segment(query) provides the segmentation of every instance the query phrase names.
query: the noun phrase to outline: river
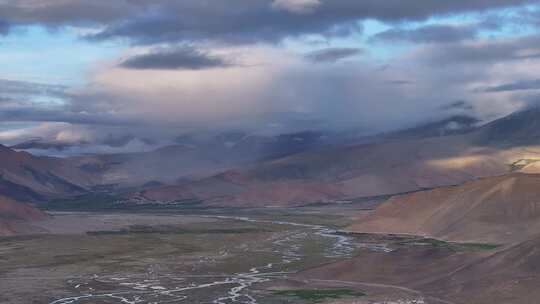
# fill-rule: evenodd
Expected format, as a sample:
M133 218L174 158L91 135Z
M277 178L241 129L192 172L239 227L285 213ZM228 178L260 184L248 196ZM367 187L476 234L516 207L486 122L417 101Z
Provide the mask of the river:
M245 217L221 216L201 216L221 219L234 220L255 223L279 225L290 227L286 232L274 234L268 241L272 246L274 254L280 255L279 262L260 265L251 268L248 272L234 273L227 275L211 275L201 274L177 276L173 275L161 275L152 277L107 275L103 276L95 275L87 280L77 281L73 288L81 291L80 295L53 300L50 304L68 304L101 303L138 304L189 303L195 293L214 296L209 301L203 303L224 304L238 303L243 304L259 304L256 297L250 293L250 287L256 284L285 277L292 272L281 271L288 264L300 261L307 257L300 244L303 240L316 238L321 240L325 245L321 252L308 254L319 254L329 259L344 259L352 256L357 249L367 245L357 243L354 239L331 228L325 226L272 220L262 220ZM101 292L95 287L100 285L113 286L115 291L109 292ZM366 247L371 250L387 250L384 246L370 245Z

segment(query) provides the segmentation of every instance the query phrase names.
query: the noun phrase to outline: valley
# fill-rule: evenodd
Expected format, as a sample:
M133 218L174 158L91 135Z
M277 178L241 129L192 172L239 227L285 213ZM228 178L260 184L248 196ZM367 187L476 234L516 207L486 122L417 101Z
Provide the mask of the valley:
M174 303L251 304L312 303L335 304L453 304L486 303L524 304L537 291L532 287L540 283L538 221L540 216L538 163L540 148L534 141L524 144L524 134L531 130L519 121L540 111L515 113L486 125L442 136L422 135L422 129L382 136L380 141L355 142L351 144L297 145L287 154L284 142L298 140L300 135L262 142L262 149L274 152L236 158L240 150L248 154L261 145L258 138L236 137L237 145L186 147L177 146L143 153L59 158L37 156L2 147L0 216L0 304L149 304ZM493 140L493 132L511 126L515 132ZM156 179L169 163L174 164L161 181ZM229 153L226 163L215 162L219 155ZM181 171L185 164L193 164L193 170ZM272 144L282 148L275 155Z
M32 223L35 234L0 238L2 260L0 264L1 300L12 304L35 303L61 304L158 303L269 303L453 303L448 298L408 285L407 280L426 281L437 279L449 269L491 254L499 249L498 245L451 243L409 236L348 233L342 230L354 219L348 216L354 207L349 206L345 208L328 207L285 209L208 210L199 214L174 211L147 210L143 213L110 212L52 212L50 218ZM420 272L412 278L410 272L396 269L388 282L389 268L399 265L403 260L414 261L420 255L429 259L416 262L441 263L445 266ZM332 270L344 263L348 265L345 278ZM382 263L374 263L374 258L384 260L385 269L376 270ZM426 249L432 253L425 257Z
M298 215L290 216L302 218L304 222L287 222L256 212L253 218L222 215L195 215L191 216L159 214L98 214L66 213L54 214L52 219L45 223L40 223L41 229L49 229L47 234L24 237L2 238L0 242L4 259L0 264L1 288L2 300L11 303L46 303L56 304L75 303L200 303L280 303L277 299L266 298L272 292L253 289L254 285L285 277L306 267L350 257L359 247L351 238L338 234L331 228L305 223L317 219L319 215ZM338 217L330 217L327 221L334 222ZM32 252L40 252L37 257ZM115 226L106 225L113 222Z

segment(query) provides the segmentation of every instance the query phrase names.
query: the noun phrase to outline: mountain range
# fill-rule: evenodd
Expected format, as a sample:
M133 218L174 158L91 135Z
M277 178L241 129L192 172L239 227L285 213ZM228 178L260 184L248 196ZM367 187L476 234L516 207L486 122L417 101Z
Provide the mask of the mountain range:
M191 200L198 200L210 205L224 205L245 206L250 205L265 206L269 205L294 206L312 203L331 202L412 192L443 186L456 185L479 178L500 175L523 170L531 170L530 166L521 166L522 162L529 164L540 158L540 150L537 146L534 134L540 132L534 127L540 119L540 110L535 109L521 112L479 127L472 128L468 127L462 132L455 132L448 135L435 135L421 127L384 136L374 142L366 140L360 144L333 145L289 155L284 157L265 160L197 180L143 190L127 195L139 201L169 202ZM506 129L507 124L512 131L495 136L500 129Z
M521 172L531 174L539 173L540 144L540 109L534 108L518 112L481 126L477 119L465 116L457 116L408 129L374 136L362 136L354 132L331 132L313 131L273 136L252 135L241 132L231 132L204 138L189 136L179 137L175 145L164 147L151 152L91 155L63 158L38 156L0 145L0 194L14 200L37 204L55 199L75 197L102 192L118 197L117 201L126 204L195 204L199 206L238 207L301 206L310 204L355 202L366 198L391 196L450 186L477 187L468 183L483 178ZM534 179L530 175L510 176L519 180ZM429 191L409 195L430 196ZM428 233L438 234L424 226ZM423 199L414 197L417 204Z

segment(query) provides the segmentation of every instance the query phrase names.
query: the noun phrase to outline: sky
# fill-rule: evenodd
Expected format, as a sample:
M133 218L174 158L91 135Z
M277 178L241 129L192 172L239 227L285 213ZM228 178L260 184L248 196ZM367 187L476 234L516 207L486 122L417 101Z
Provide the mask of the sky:
M356 130L364 135L409 127L455 115L467 115L488 121L537 103L540 89L540 3L528 0L362 0L54 0L0 0L0 144L11 145L32 141L50 143L52 147L70 147L73 153L140 151L171 143L179 136L188 133L216 133L237 130L253 133L272 134L310 130Z

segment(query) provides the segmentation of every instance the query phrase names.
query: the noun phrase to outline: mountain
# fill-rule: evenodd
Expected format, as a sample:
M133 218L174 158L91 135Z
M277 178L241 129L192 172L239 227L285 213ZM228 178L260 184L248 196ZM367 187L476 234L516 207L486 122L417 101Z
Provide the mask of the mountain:
M349 201L368 197L392 195L463 183L478 178L505 174L513 171L532 170L540 156L540 146L535 146L535 136L527 142L527 134L534 134L536 125L540 123L540 110L530 108L480 127L476 119L466 116L458 116L418 126L414 128L373 137L363 137L345 132L325 132L311 131L273 136L254 135L241 132L228 132L209 137L188 135L179 137L176 145L161 148L151 152L84 156L64 159L57 158L37 157L3 147L5 164L0 163L1 182L0 190L20 200L38 201L56 195L77 194L92 189L115 191L126 189L142 189L126 195L126 200L159 202L199 201L208 205L255 206L275 205L294 206L324 202Z
M361 144L339 145L330 145L278 158L264 160L253 165L236 168L210 177L173 186L152 188L134 196L152 201L199 200L212 205L221 204L244 205L293 205L341 200L353 200L358 198L398 194L444 186L457 185L477 178L501 175L521 169L523 164L531 164L540 159L540 146L535 146L534 136L528 143L524 134L532 130L526 126L540 123L540 111L532 110L520 112L478 128L472 126L473 120L463 119L464 123L471 126L465 133L443 136L428 136L425 128L416 128L418 136L413 136L414 131L403 131L403 138L392 137L388 139ZM496 130L505 129L509 123L513 132L505 132L495 139L493 135ZM282 192L297 189L302 195L296 196ZM520 117L527 119L528 124L516 124ZM450 120L435 125L444 126L454 120ZM518 143L511 146L504 143Z
M53 141L49 142L38 139L33 139L28 141L22 142L9 147L10 148L16 150L51 150L62 151L74 146L84 144L82 143L69 143L58 141Z
M253 166L232 170L207 178L177 185L174 191L170 187L159 187L145 191L144 196L150 199L174 200L180 197L216 201L259 204L278 203L297 205L303 203L340 200L351 200L356 198L398 194L446 185L456 185L476 178L503 174L510 171L513 163L537 157L540 152L539 148L500 150L490 147L473 147L464 135L399 141L343 147L337 147L301 153L281 158L261 162ZM303 189L302 202L285 193L282 185L287 185L291 188ZM223 192L215 191L222 188Z
M18 152L0 145L0 195L6 196L23 201L41 201L50 198L80 194L87 191L87 187L97 182L95 177L82 171L65 159L48 157L37 157L25 152Z
M9 235L14 234L18 231L17 226L22 223L30 221L41 220L47 218L46 214L32 206L31 205L17 202L9 198L0 195L0 235Z
M121 154L95 155L70 158L73 163L87 173L101 176L100 184L113 184L123 187L137 186L149 183L162 183L173 184L180 180L191 180L214 175L233 168L244 167L265 159L272 159L316 148L325 145L323 133L311 131L273 136L250 135L242 132L232 132L224 133L208 138L185 135L178 138L176 145L168 146L149 152Z
M494 250L457 250L447 246L418 245L414 246L401 246L390 252L379 252L368 250L361 251L355 257L309 269L290 276L289 280L301 283L309 282L328 283L346 282L348 286L357 286L363 289L373 287L413 291L413 295L424 298L425 303L486 304L498 303L513 304L535 303L540 294L537 287L540 283L540 237L536 237L520 243Z
M393 197L376 209L374 213L357 219L356 223L349 227L350 231L381 233L398 233L428 236L447 240L467 242L505 243L528 239L540 232L540 175L534 174L513 173L508 175L486 178L468 182L462 185L451 187L444 187L431 190Z
M515 146L527 146L540 144L540 107L534 107L519 111L512 114L492 122L484 126L475 133L475 142L480 145L490 145L505 148Z
M386 134L382 134L382 137L388 139L404 139L425 138L446 136L464 134L469 133L477 129L481 121L473 116L463 115L456 115L445 119L424 123L407 129L391 132Z
M480 304L503 303L511 304L534 303L540 296L540 292L537 287L540 283L540 238L534 238L501 250L489 256L476 260L465 267L454 269L440 278L420 287L423 290L431 290L458 303L476 303Z

